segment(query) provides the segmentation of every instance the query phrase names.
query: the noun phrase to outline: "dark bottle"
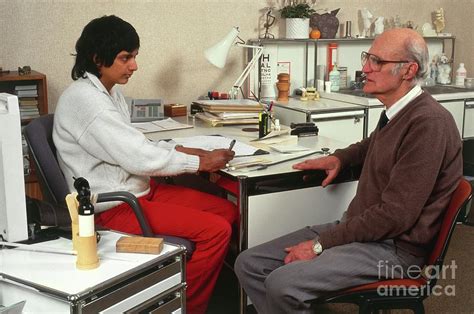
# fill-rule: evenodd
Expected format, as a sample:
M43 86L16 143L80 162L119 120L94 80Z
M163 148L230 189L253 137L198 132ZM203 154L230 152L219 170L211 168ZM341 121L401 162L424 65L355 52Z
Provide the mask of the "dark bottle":
M79 177L81 178L74 178L74 186L78 193L77 197L78 203L79 201L78 212L79 236L82 237L86 237L95 236L94 219L94 207L90 200L91 195L90 191L90 187L88 182L85 178Z

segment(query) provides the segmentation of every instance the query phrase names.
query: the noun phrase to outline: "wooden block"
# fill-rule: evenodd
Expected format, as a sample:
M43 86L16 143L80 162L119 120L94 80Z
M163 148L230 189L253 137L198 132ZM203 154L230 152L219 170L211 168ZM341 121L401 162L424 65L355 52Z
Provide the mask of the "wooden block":
M165 104L164 107L164 115L170 117L181 116L185 116L187 113L187 106L182 104Z
M163 247L163 242L164 242L162 238L155 238L136 236L131 237L123 236L116 242L116 252L127 253L135 253L154 254L158 254L162 251Z

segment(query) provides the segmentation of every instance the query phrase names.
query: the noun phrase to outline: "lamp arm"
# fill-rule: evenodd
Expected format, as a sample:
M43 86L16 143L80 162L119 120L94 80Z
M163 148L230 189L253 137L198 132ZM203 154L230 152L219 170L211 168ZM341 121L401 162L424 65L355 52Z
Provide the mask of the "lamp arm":
M256 49L256 53L238 78L233 85L230 92L231 98L235 98L237 95L239 90L243 84L250 73L251 70L259 59L263 52L263 48L262 46L258 46L248 45L238 44L238 46L245 48L249 48Z

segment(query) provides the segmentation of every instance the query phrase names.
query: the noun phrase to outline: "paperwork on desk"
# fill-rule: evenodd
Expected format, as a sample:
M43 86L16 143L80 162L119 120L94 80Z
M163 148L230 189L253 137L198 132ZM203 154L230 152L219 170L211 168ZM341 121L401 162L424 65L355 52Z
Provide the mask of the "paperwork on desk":
M249 156L247 157L237 157L230 161L228 164L227 170L234 171L232 170L237 170L243 168L251 167L261 165L267 164L271 163L271 160L260 156Z
M269 152L255 147L239 141L234 144L233 150L235 153L234 159L229 162L227 166L227 170L232 170L270 163L270 160L261 155L269 154ZM194 148L198 148L206 150L221 149L228 149L232 139L226 137L215 135L217 136L197 136L181 138L175 138L170 141L187 147Z
M131 123L135 128L143 133L148 133L165 131L181 129L189 128L193 128L193 125L184 124L172 119L171 117L166 119L139 123Z
M289 135L291 131L290 127L281 125L281 126L280 130L273 130L269 133L263 137L252 140L253 141L262 141L267 140L271 138L278 137L286 135Z
M263 106L259 102L248 99L228 99L224 100L200 100L193 102L196 104L202 109L202 112L197 113L196 117L214 126L242 124L258 124L258 115L262 110Z
M198 100L193 103L200 105L203 110L210 112L215 113L222 112L258 112L262 111L263 107L260 103L254 100L246 99L227 99L223 100Z
M19 314L23 313L23 309L26 303L26 300L22 301L21 301L12 305L6 306L0 306L0 313L3 314Z
M206 136L196 136L180 138L173 138L169 143L175 143L186 147L193 148L198 148L206 150L223 149L228 149L230 144L233 139L222 136ZM262 150L250 145L237 141L233 148L236 156L250 156L255 155L268 154L268 152Z
M232 125L243 124L258 124L258 112L256 117L244 117L235 115L231 118L229 117L233 114L238 114L236 113L222 112L227 115L227 118L222 118L218 116L208 112L201 112L194 115L198 118L208 123L212 126ZM246 113L240 113L243 114L248 114Z
M281 153L295 153L299 152L308 151L310 150L310 148L298 145L277 144L276 144L271 144L273 145L269 145L269 146L271 149Z

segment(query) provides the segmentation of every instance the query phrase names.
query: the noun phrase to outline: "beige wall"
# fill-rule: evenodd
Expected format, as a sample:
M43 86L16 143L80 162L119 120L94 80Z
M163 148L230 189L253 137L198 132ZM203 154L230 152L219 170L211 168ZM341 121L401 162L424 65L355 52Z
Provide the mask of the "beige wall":
M19 66L27 65L47 75L50 107L53 113L59 94L71 83L70 72L73 62L74 45L84 26L93 18L103 15L115 14L133 24L141 37L141 47L138 59L139 70L124 88L125 95L137 98L162 98L167 102L178 102L187 104L209 90L227 91L244 66L244 50L238 48L232 49L226 68L222 70L213 67L203 58L203 51L235 26L239 26L244 39L257 38L260 32L263 10L272 1L260 0L33 0L0 0L0 65L5 69L15 69ZM455 69L460 61L465 62L469 77L474 75L474 50L473 23L474 0L319 0L316 9L341 9L337 16L341 24L350 19L353 23L353 36L359 32L359 9L367 6L375 16L393 17L398 14L403 22L411 20L418 25L431 21L431 12L440 7L444 7L446 14L446 31L457 35ZM283 38L284 27L279 27L282 22L278 21L271 31Z

